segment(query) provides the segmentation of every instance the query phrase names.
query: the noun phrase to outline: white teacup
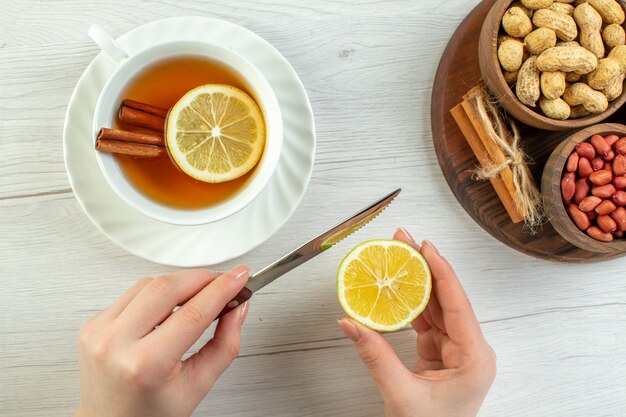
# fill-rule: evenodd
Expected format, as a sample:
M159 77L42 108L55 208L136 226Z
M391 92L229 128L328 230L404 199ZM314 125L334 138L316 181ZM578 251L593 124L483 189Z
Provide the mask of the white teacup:
M275 170L281 154L283 139L283 124L278 101L269 83L258 69L246 59L234 51L208 42L192 41L174 41L156 45L129 56L109 34L97 25L92 25L89 30L89 35L118 66L103 88L97 103L93 123L94 141L100 128L112 126L123 99L122 94L134 77L145 68L159 61L176 57L193 55L209 58L223 63L237 72L250 88L250 93L259 105L264 115L266 134L266 141L263 154L254 174L245 186L230 198L212 206L198 209L180 209L156 202L143 194L133 186L123 174L113 155L96 151L96 156L101 169L108 183L124 201L139 211L152 218L163 222L181 225L194 225L214 222L230 216L248 205L265 187Z

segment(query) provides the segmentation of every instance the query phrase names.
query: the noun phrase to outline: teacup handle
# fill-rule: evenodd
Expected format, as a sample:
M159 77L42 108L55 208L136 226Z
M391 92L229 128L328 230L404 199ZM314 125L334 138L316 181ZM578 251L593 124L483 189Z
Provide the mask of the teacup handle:
M88 30L88 34L92 39L100 48L114 63L118 64L129 56L126 52L104 28L97 24L92 24Z

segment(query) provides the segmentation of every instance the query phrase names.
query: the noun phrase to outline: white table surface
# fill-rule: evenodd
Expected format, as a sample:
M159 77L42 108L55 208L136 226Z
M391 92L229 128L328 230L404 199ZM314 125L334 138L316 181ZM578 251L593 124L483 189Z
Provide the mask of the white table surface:
M215 16L246 26L274 44L296 68L310 95L317 122L318 148L314 175L302 204L285 227L263 245L240 259L217 267L225 269L243 261L258 269L374 198L401 185L404 190L398 201L372 224L331 251L311 261L255 295L244 331L242 353L197 410L196 416L382 416L381 400L351 344L337 328L335 319L343 315L335 294L335 271L344 253L359 240L389 236L396 226L404 225L419 239L432 239L455 265L488 338L498 355L498 375L481 413L485 416L624 416L626 409L626 259L591 265L566 265L534 260L496 241L469 218L448 189L437 163L431 139L430 110L431 87L440 56L452 32L477 1L404 0L366 1L311 0L307 2L223 0L215 1L68 1L0 0L0 338L0 414L4 416L69 416L78 404L78 382L75 339L80 324L109 303L137 279L174 270L132 256L101 235L82 212L69 186L62 155L62 126L67 103L80 74L99 51L86 35L88 24L99 22L117 36L140 24L165 17L183 15ZM413 332L403 331L387 336L408 364L415 362Z

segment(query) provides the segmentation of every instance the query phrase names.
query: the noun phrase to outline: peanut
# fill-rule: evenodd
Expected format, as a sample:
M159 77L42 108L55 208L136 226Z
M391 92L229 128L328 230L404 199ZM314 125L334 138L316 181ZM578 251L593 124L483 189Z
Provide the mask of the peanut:
M594 196L589 196L585 198L579 203L579 207L581 211L586 212L590 212L594 210L603 200L598 197Z
M615 176L622 176L626 175L626 157L622 155L617 155L614 159L612 163L612 169Z
M622 137L618 141L617 140L613 146L615 152L621 155L626 155L626 137Z
M615 186L612 184L604 184L606 185L598 186L593 186L591 190L592 194L593 195L603 199L611 198L615 193L616 191Z
M613 184L618 190L622 190L626 189L626 176L616 176L613 180Z
M592 113L600 113L605 111L608 107L608 102L607 98L603 93L594 90L586 84L578 82L567 87L563 95L563 99L571 106L582 104L586 110Z
M524 44L516 40L507 40L502 43L498 49L498 58L501 66L504 70L509 71L518 71L522 64L522 60L524 49Z
M548 28L554 30L558 38L565 41L572 41L577 38L578 32L576 23L572 17L549 9L542 9L535 11L532 18L532 22L535 26Z
M613 175L611 171L602 169L592 173L589 175L589 179L593 184L598 185L604 185L609 184L612 180L613 179Z
M541 90L543 94L546 98L550 100L554 100L560 98L563 94L565 90L566 86L565 73L561 71L550 72L546 71L541 73L541 77L540 82L541 86ZM568 118L569 116L569 109L568 111Z
M555 2L561 3L565 3L567 4L572 3L575 1L573 0L555 0Z
M593 53L598 59L603 58L605 54L604 45L601 34L602 22L602 18L598 12L588 3L583 3L575 8L573 15L575 21L579 28L579 41L581 45Z
M574 203L578 204L585 198L589 195L590 187L590 181L586 178L579 178L575 184L576 188L574 196Z
M591 167L590 160L581 157L579 161L578 172L579 177L583 178L587 178L590 174L594 172L593 168Z
M596 155L590 162L592 167L594 170L595 171L603 169L605 162L602 156L600 155Z
M533 10L530 9L526 7L519 1L514 1L509 7L509 8L513 7L517 7L523 10L528 17L531 18L532 16Z
M603 90L610 86L618 78L623 74L626 73L626 45L618 45L611 50L606 58L604 58L599 61L596 69L588 75L588 82L591 87L598 90Z
M622 94L623 88L623 83L626 76L626 73L621 73L619 77L615 78L603 91L609 101L615 100L617 98Z
M607 215L613 212L617 207L612 201L608 200L603 200L597 207L596 205L595 211L598 215L602 216L603 215Z
M590 141L589 141L599 155L605 158L611 151L611 148L607 143L604 138L600 135L596 134L591 137Z
M597 222L598 226L602 231L607 233L611 233L617 230L617 225L615 221L609 216L608 215L598 216Z
M546 28L540 28L533 31L527 35L524 39L524 44L529 53L533 55L538 55L547 49L556 45L556 33L552 29Z
M572 172L567 172L563 177L561 183L561 187L562 197L565 202L570 202L574 196L575 192L575 174Z
M616 222L617 226L618 231L626 231L626 209L623 207L619 207L609 216Z
M544 9L550 7L553 3L554 0L521 0L521 3L527 8L533 10Z
M615 23L620 24L624 22L625 18L624 11L621 6L617 1L613 0L586 0L601 16L605 24L611 24Z
M569 118L571 112L570 107L564 100L559 97L555 99L549 99L543 96L539 100L539 104L541 109L545 116L558 120L565 120Z
M603 231L598 227L597 226L593 226L589 228L588 228L587 232L590 237L596 240L604 242L610 242L613 240L613 236L611 233L607 233Z
M582 230L587 230L590 226L590 221L586 214L580 210L575 204L570 204L566 206L566 210L570 218L577 227Z
M622 26L618 24L614 23L613 24L607 25L602 32L602 37L606 45L610 49L619 45L624 45L626 42L626 34Z
M611 134L604 137L604 138L608 145L612 147L619 139L619 136L618 136L614 134Z
M596 152L594 146L587 142L583 142L576 145L576 151L582 158L586 158L589 161L595 157L596 156Z
M537 66L540 71L555 71L574 72L578 74L586 74L596 69L598 62L594 54L582 47L572 46L557 46L548 49L539 55L537 59Z
M570 112L570 118L574 119L584 117L590 114L590 112L585 109L583 105L579 105L575 106L570 106L571 111Z
M626 206L626 191L617 191L613 196L613 200L616 205L619 206Z
M590 161L592 167L595 172L604 168L604 164L605 162L603 158L599 156L597 156Z
M537 58L533 55L523 63L519 71L518 78L516 85L516 94L521 102L531 107L535 107L536 103L540 96L540 74L536 64Z
M512 85L512 84L516 83L518 76L519 71L511 71L513 72L507 71L503 71L503 76L508 85Z
M502 20L502 27L507 34L513 37L522 38L529 34L533 29L531 20L525 12L520 7L511 7L504 13Z
M566 162L566 171L569 172L576 172L578 168L578 164L580 157L577 152L572 152L568 158Z
M569 4L554 2L549 8L548 6L548 10L550 10L567 15L572 16L574 12L575 8L575 7Z

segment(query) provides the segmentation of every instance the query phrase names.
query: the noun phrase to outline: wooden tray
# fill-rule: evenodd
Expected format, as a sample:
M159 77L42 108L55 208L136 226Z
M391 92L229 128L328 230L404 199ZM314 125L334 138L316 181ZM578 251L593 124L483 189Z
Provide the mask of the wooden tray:
M478 162L450 113L450 109L462 101L462 96L471 88L482 82L478 61L478 44L481 25L495 0L484 0L467 16L454 33L445 50L437 70L431 101L431 120L434 144L439 164L450 187L459 202L472 218L484 229L497 239L516 250L535 257L553 261L579 263L592 263L620 257L626 254L601 254L577 248L558 235L550 223L546 223L540 232L533 236L523 229L523 224L513 224L489 181L472 181L471 174ZM541 183L542 170L550 154L561 140L573 132L548 132L520 124L524 149L533 162L530 167L537 184ZM605 121L619 122L625 120L626 109L622 108Z

